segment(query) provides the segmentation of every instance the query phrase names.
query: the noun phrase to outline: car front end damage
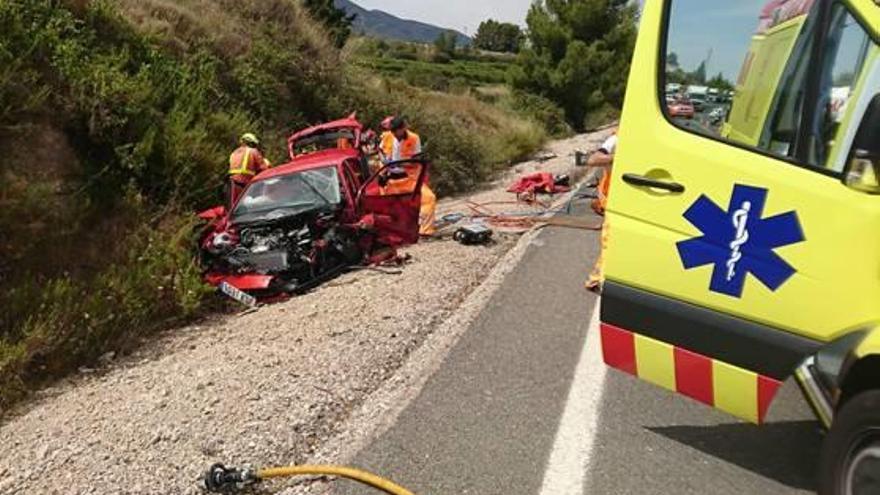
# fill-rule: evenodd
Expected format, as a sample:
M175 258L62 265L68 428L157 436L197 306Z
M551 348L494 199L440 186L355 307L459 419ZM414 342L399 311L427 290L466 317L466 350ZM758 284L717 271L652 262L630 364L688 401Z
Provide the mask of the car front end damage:
M263 173L254 178L232 207L216 207L197 215L207 223L198 238L198 257L206 283L216 287L224 294L248 306L308 291L353 267L386 263L398 259L397 249L419 241L420 190L429 166L424 160L410 160L390 164L367 178L363 155L355 148L336 149L331 146L341 139L338 124L319 126L293 141L291 162ZM306 143L311 151L296 153L301 143Z
M204 238L201 247L201 257L206 282L217 287L227 284L258 299L263 299L282 294L294 294L304 292L338 275L350 266L362 263L370 246L367 233L355 226L342 224L334 211L312 211L273 221L255 224L232 224L227 228L213 232Z

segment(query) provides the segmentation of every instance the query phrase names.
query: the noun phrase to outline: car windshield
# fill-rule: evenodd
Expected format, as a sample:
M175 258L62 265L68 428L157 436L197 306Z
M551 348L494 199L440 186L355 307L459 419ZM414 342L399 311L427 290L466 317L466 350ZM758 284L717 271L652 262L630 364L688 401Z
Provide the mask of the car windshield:
M349 149L354 146L355 140L355 133L350 129L333 129L333 130L317 133L301 139L294 144L294 154L298 156L331 149Z
M272 178L253 183L246 191L234 210L233 217L234 222L244 222L267 221L294 215L317 209L337 207L341 202L341 191L336 167L326 167Z

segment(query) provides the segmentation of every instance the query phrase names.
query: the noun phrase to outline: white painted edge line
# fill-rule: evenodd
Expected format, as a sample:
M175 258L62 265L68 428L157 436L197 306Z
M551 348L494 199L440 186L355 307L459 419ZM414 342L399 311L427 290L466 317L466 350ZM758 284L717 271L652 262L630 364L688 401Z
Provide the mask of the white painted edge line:
M546 468L540 495L583 495L588 479L588 474L595 444L595 439L599 426L599 416L606 374L606 368L600 356L599 321L599 301L593 311L586 341L576 366L573 380Z

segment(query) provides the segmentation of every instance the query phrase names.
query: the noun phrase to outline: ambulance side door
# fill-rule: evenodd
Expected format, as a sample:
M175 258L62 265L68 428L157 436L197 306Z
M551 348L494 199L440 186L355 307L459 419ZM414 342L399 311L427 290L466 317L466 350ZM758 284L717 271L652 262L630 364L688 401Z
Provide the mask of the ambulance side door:
M810 1L730 2L726 0L649 0L645 5L623 114L608 211L609 245L601 320L613 338L636 336L635 350L618 352L606 345L606 362L752 421L760 420L779 382L788 377L801 359L823 344L878 317L880 258L880 199L844 184L844 170L852 158L852 138L880 85L876 36L847 1ZM712 105L690 121L671 118L666 108L666 90L678 84L717 87L728 122L713 124L706 116ZM725 389L741 386L756 390L745 403L724 397ZM687 366L709 366L702 384L687 383L697 373Z

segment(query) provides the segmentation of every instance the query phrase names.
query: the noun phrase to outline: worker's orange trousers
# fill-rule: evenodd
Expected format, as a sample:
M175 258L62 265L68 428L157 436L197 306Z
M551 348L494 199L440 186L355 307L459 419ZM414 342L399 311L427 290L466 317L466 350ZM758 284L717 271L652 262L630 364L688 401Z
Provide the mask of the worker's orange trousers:
M609 228L607 218L602 227L600 253L591 273L586 285L589 289L595 286L600 286L604 281L604 263L605 253L608 243Z
M435 194L427 184L422 186L421 195L420 220L420 235L425 236L431 236L436 233L436 229L435 225L436 221L437 198Z
M608 246L609 226L607 216L602 226L600 253L588 280L586 284L587 288L599 287L604 282L604 272L605 252ZM596 213L604 216L607 204L608 196L610 189L610 184L611 170L606 170L597 189L597 198L593 203L592 207Z

